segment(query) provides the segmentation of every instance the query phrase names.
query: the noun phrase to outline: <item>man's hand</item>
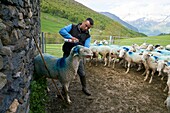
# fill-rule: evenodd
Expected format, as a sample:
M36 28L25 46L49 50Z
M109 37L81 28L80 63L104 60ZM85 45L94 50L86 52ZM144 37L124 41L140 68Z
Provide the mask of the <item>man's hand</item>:
M79 42L79 40L77 38L73 37L71 38L73 43Z

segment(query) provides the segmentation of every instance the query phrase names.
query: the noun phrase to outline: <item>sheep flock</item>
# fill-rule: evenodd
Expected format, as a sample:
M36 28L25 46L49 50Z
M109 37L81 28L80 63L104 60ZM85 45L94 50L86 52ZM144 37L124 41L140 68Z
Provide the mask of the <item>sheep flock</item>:
M92 44L91 44L90 48L93 53L93 57L92 55L91 59L87 59L88 65L90 66L95 65L93 66L98 66L98 63L102 61L104 66L112 67L112 69L114 69L116 65L116 63L118 63L124 67L125 68L126 68L125 74L129 73L131 67L136 68L137 71L144 70L143 74L144 78L143 80L146 81L149 79L149 83L152 83L152 79L153 81L154 77L161 76L161 80L165 79L166 78L167 83L165 89L163 90L164 92L168 91L167 98L164 103L167 107L168 111L170 111L170 45L168 45L165 47L160 45L156 45L144 43L140 45L136 44L132 44L131 46L109 45L107 44L109 43L95 43L98 41L96 41ZM156 76L156 71L159 74L157 75Z

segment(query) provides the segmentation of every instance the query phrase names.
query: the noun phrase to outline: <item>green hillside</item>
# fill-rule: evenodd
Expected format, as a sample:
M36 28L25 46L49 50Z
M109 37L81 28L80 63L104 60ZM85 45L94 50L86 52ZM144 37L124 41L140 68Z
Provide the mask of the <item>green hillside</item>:
M118 23L107 17L98 13L73 0L41 0L41 27L43 32L58 33L59 29L64 26L71 23L77 23L81 22L88 17L92 17L94 20L95 24L93 27L91 34L100 35L100 36L105 35L115 35L131 37L141 36L145 36L144 34L138 33L128 29Z

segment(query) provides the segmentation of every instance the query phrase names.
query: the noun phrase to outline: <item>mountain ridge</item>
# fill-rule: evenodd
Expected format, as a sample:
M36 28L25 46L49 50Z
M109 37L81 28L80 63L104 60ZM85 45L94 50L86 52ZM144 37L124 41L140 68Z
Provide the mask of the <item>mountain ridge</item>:
M170 32L170 16L167 16L166 18L160 21L155 20L151 19L146 18L148 17L143 17L135 20L133 21L127 21L127 23L132 24L130 25L134 25L133 26L138 28L139 32L141 32L149 36L154 36L162 34L169 34Z
M127 28L137 32L139 32L137 28L131 25L124 21L114 14L113 14L109 12L98 12L100 13L118 22Z

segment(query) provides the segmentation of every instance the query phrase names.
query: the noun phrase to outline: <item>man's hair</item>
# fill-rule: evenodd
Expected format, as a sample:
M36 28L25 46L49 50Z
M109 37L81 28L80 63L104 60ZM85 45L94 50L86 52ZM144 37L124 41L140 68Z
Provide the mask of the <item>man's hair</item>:
M88 18L85 20L89 21L92 26L94 23L94 22L92 18Z

